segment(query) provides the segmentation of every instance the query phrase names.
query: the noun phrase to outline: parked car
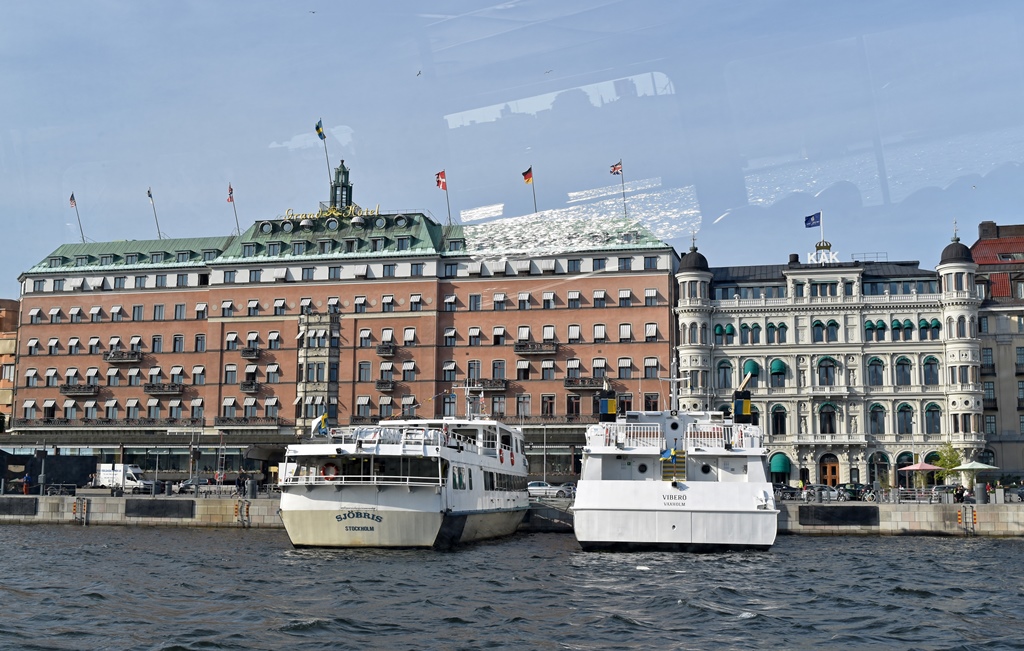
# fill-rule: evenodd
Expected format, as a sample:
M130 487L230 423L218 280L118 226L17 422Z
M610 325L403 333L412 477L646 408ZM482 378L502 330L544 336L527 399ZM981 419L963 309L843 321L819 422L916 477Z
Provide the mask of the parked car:
M180 494L188 493L192 492L193 493L197 491L197 487L208 486L214 484L209 478L191 478L186 480L185 480L178 485L177 493Z
M792 500L799 499L800 495L800 490L787 484L781 483L773 483L773 488L776 500Z
M840 492L834 487L821 484L806 484L803 492L801 496L804 500L809 501L816 500L815 496L816 492L821 491L823 500L840 501Z
M1024 502L1024 485L1015 489L1011 489L1009 493L1011 495L1015 495L1018 502Z
M837 487L840 492L846 494L840 496L840 500L846 500L855 501L863 499L864 492L870 488L867 485L854 482L842 484Z
M575 487L553 485L543 481L533 481L528 483L527 488L530 497L555 497L562 498L571 497L575 491Z

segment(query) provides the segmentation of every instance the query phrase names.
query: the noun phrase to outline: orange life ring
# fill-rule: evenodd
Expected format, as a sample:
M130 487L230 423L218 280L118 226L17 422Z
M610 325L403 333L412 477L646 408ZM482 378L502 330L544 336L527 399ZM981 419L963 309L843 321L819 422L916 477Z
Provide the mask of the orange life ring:
M503 451L500 447L498 456L499 458L499 462L503 464L504 460L503 455Z
M514 451L510 450L510 464L513 465L515 464Z
M339 475L339 468L333 463L325 463L320 469L320 475L328 481L333 481L338 479Z

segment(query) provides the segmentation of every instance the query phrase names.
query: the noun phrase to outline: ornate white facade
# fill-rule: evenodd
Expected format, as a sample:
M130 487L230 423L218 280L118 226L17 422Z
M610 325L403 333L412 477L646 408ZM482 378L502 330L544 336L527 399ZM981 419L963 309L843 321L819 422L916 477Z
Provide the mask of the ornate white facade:
M933 460L940 446L949 441L969 460L985 448L979 340L977 331L979 299L974 282L976 267L967 248L956 240L945 249L936 271L922 270L917 262L860 261L803 265L795 254L783 265L710 268L704 256L692 248L680 263L677 312L678 330L679 409L729 407L735 389L750 373L751 404L768 436L773 481L827 483L866 482L905 483L906 474L893 471L921 460ZM828 251L831 245L821 241L818 251Z

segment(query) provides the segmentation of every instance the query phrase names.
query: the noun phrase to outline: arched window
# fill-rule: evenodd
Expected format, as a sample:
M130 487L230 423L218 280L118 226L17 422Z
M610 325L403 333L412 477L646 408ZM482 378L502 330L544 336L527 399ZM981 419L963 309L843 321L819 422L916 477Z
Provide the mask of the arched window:
M750 380L747 386L748 388L753 389L757 387L758 380L760 372L760 368L757 362L751 359L743 363L743 373L745 378L749 373L750 377Z
M742 324L740 328L740 344L750 344L750 329L748 325Z
M836 411L834 406L830 404L823 404L819 411L819 433L824 434L836 434Z
M827 358L820 361L818 365L818 386L835 386L836 368L835 363L831 358Z
M985 449L978 453L977 460L981 463L989 465L995 465L995 455L992 449Z
M969 321L969 336L972 338L977 338L976 321L975 317L971 317Z
M777 338L779 344L783 344L787 343L787 326L784 324L779 324L778 327Z
M689 324L689 344L698 344L698 327L696 322Z
M941 327L941 323L936 319L931 320L931 340L939 340Z
M883 320L878 320L875 327L876 341L881 342L885 340L885 338L887 327Z
M941 410L937 404L933 403L929 403L926 408L925 413L925 432L929 434L939 434L941 431Z
M752 344L761 344L761 326L756 324L751 327L751 331L750 335Z
M871 406L869 413L869 434L880 435L885 433L885 413L884 408L880 405L876 404Z
M774 344L776 341L776 326L773 324L768 324L766 331L766 343L770 344Z
M723 345L724 341L724 328L721 324L717 324L714 328L714 345Z
M826 342L837 342L838 338L839 326L837 322L830 320L826 326Z
M877 358L872 358L869 362L867 368L867 380L868 386L882 386L884 382L884 366L882 361Z
M770 363L770 387L777 388L785 387L786 373L786 364L777 358Z
M929 321L925 319L921 319L919 323L919 340L923 341L927 340L930 332L930 325Z
M957 338L966 338L966 321L965 317L961 316L957 320Z
M815 321L812 325L812 340L815 344L824 341L824 324L820 321Z
M898 320L894 320L892 324L892 335L891 337L892 341L900 341L902 337L902 322Z
M867 342L873 341L874 337L874 331L875 327L874 322L870 321L865 322L864 329L864 341Z
M731 364L727 361L721 361L717 367L717 388L732 388L732 369Z
M773 408L771 413L772 429L771 433L775 435L786 435L787 431L787 413L784 407L778 405Z
M895 366L896 376L896 386L907 386L911 384L911 365L909 359L901 356L896 362Z
M903 341L911 341L913 336L913 323L908 319L903 322Z
M700 333L700 343L705 345L708 343L707 330L707 324L701 324Z
M900 434L913 434L914 413L912 407L906 404L901 404L897 410L897 432Z
M727 324L725 327L725 342L728 346L734 344L735 334L736 334L735 327L731 324Z

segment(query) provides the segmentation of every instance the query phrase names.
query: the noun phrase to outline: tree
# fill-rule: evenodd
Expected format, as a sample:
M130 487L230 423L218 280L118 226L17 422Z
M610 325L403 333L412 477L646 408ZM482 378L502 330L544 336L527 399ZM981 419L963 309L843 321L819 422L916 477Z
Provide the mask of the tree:
M962 460L959 451L955 449L951 443L947 442L937 450L939 458L933 464L944 469L935 472L936 476L944 480L957 476L961 473L952 469L962 464Z

